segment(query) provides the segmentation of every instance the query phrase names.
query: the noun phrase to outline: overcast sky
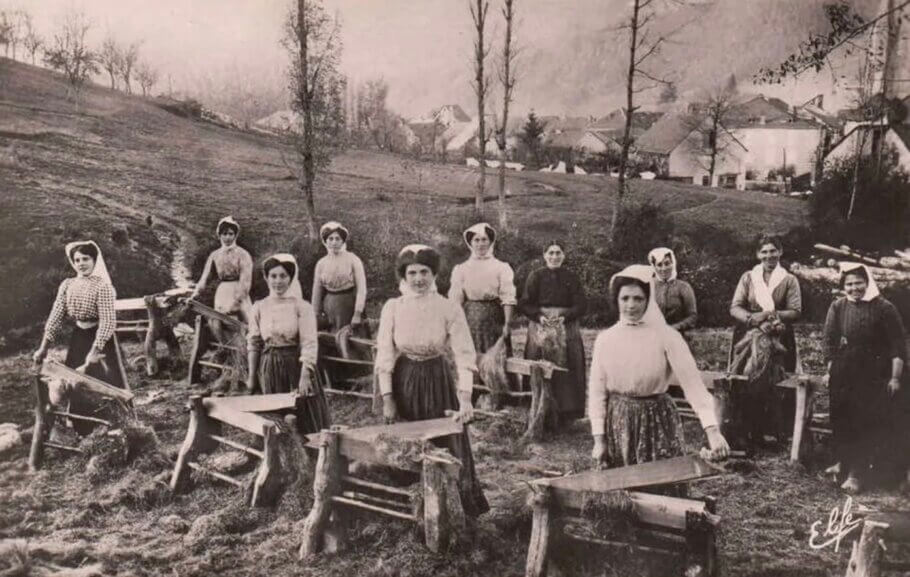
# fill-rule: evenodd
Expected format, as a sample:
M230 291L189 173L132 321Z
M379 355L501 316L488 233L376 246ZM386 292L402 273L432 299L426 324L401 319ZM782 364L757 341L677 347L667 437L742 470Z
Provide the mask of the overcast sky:
M288 58L280 44L282 25L291 4L290 0L0 0L0 7L23 6L34 15L39 29L47 36L69 10L83 11L94 25L92 41L99 44L108 33L122 42L142 40L141 55L162 72L159 90L197 88L201 80L242 79L248 83L284 86L282 73ZM341 15L344 42L343 71L355 82L383 75L390 85L389 105L401 114L414 117L448 101L471 105L470 78L472 29L467 0L324 0L328 11ZM519 0L518 44L533 44L537 47L564 46L566 39L587 31L604 29L612 11L626 10L627 0ZM498 2L492 2L490 21L496 34L504 28ZM566 109L542 111L546 113L567 113Z

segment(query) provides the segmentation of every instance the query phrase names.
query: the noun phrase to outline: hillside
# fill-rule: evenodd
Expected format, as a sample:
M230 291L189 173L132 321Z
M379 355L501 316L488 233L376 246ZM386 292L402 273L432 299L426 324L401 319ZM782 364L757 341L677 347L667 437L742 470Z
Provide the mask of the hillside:
M0 58L0 186L4 191L0 221L4 238L0 268L0 330L42 322L59 280L68 273L60 246L81 235L99 239L111 263L115 284L122 296L134 296L170 285L171 253L178 248L195 275L199 273L202 258L215 243L212 229L220 217L232 213L243 225L241 240L257 258L271 251L291 249L311 267L322 247L309 245L302 224L303 204L290 168L294 153L278 138L236 131L175 116L140 98L90 85L76 101L67 98L65 83L54 73ZM459 233L471 217L476 173L463 166L430 164L366 151L351 151L339 157L318 181L316 203L320 220L340 219L352 230L351 246L366 258L374 302L395 291L390 264L400 246L419 240L439 245L452 261L465 257ZM536 254L545 238L565 236L570 247L603 247L616 184L608 177L526 173L509 174L511 223L515 233L501 244L500 251L517 266ZM805 204L791 199L659 182L635 181L633 197L658 204L680 232L706 226L740 243L763 229L785 231L804 223ZM710 245L692 253L718 253ZM495 185L491 174L488 189L492 197ZM304 266L304 287L311 269Z

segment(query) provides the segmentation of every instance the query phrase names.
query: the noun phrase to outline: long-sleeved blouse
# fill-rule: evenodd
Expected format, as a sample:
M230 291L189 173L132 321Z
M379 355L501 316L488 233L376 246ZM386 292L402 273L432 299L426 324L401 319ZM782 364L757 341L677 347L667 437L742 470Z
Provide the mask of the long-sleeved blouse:
M486 258L471 257L466 261L455 266L452 271L450 288L448 298L460 305L466 300L475 301L499 300L502 305L513 305L517 304L513 270L508 264L491 256Z
M209 278L213 266L220 281L240 281L239 294L245 295L249 294L252 282L253 262L249 252L235 244L228 247L222 246L211 253L206 262L199 284L204 288Z
M476 352L464 312L459 305L437 293L433 292L423 295L407 295L388 300L382 309L377 339L377 353L375 365L382 394L392 393L392 376L398 356L404 355L416 359L427 359L452 353L458 374L458 389L470 392L473 388L473 374L476 370Z
M60 286L50 314L45 326L45 338L51 343L59 338L64 319L68 316L79 322L99 322L93 345L94 350L100 353L109 339L114 335L116 327L116 318L114 308L115 295L113 287L109 283L96 276L66 278Z
M695 327L697 322L697 310L695 294L690 284L684 281L677 279L666 281L655 279L652 285L655 291L655 301L662 312L667 323L681 332Z
M892 303L880 296L869 301L850 302L844 296L831 303L827 315L824 330L824 349L826 361L830 362L837 357L839 349L843 346L864 348L876 353L885 359L899 358L906 361L907 353L902 320L898 311Z
M762 309L756 298L750 271L746 271L741 277L734 294L730 309L731 315L742 323L747 322L750 313L760 312ZM795 311L795 318L785 319L788 323L798 319L802 311L800 286L796 277L786 272L786 277L772 290L771 295L774 302L776 311Z
M366 302L367 284L364 266L361 259L354 254L345 250L336 255L330 252L318 261L315 268L312 295L315 304L319 300L316 295L321 295L323 289L333 292L341 292L352 288L356 290L354 311L363 312Z
M579 278L575 273L563 267L553 269L542 267L531 272L525 284L525 288L519 301L519 308L524 315L531 319L536 321L540 315L540 307L561 307L569 309L563 317L568 321L576 320L586 312L587 300Z
M312 306L304 300L296 297L284 297L270 296L253 304L247 336L249 349L254 350L262 350L263 346L300 346L300 361L306 366L315 366L318 354L318 340L316 316Z
M599 334L594 345L588 387L589 415L593 434L605 434L606 400L611 393L633 396L648 396L665 393L673 375L682 387L686 398L696 413L703 427L717 425L714 409L713 398L704 385L695 361L684 340L678 331L666 326L650 326L646 323L628 324L620 322Z

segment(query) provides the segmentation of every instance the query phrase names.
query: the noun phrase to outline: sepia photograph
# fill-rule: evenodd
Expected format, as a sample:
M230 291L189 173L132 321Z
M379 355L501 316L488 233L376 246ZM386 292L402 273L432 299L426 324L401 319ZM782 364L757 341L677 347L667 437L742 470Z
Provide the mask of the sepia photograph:
M910 0L0 0L0 577L285 576L318 577L874 577L910 575L910 63Z

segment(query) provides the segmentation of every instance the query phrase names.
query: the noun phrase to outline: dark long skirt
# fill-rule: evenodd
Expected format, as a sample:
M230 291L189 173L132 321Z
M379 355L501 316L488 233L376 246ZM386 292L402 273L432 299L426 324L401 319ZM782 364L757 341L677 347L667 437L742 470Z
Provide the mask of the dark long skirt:
M830 415L834 438L835 453L844 475L851 471L861 478L867 477L870 468L877 464L876 454L883 449L893 451L895 439L889 439L892 428L892 403L887 390L887 383L891 374L891 359L878 351L862 347L843 347L833 360L830 372L829 388L830 394Z
M114 338L109 338L103 349L104 363L93 363L86 369L86 374L117 388L124 388L120 363ZM67 367L76 368L84 364L86 356L93 346L98 326L85 329L75 326L72 333L65 361ZM109 408L106 403L99 405L93 400L77 392L73 392L70 396L69 403L69 411L74 414L102 418L110 414ZM79 420L72 420L72 427L79 435L87 435L93 431L97 424Z
M607 464L610 468L627 466L671 458L683 455L685 446L682 424L670 394L662 394L644 397L634 397L610 392L608 397L606 423L606 443L608 454ZM679 497L686 497L688 492L685 484L651 486L645 491Z
M279 347L266 347L261 356L258 371L259 383L264 394L288 393L297 390L301 374L302 367L299 357L299 347L295 345ZM305 434L317 432L330 426L331 420L329 411L321 384L312 374L311 382L315 390L314 394L304 398L302 403L298 405L297 411L298 427L301 433Z
M780 443L792 433L795 414L795 390L790 388L782 388L775 386L778 382L759 383L764 393L758 393L752 388L748 393L748 397L756 413L755 420L762 425L760 430L756 430L755 434L761 435L765 433L774 435ZM782 354L781 360L784 370L788 373L795 373L797 365L797 352L795 335L793 325L785 325L785 329L778 337L779 342L786 348L786 352ZM734 346L744 337L750 328L740 322L734 326L733 336L729 350L728 365L732 362Z
M463 308L477 354L482 354L495 345L502 333L505 318L503 307L498 299L487 301L464 301ZM511 354L511 341L507 339L508 354Z
M425 420L445 417L445 410L457 411L459 407L456 390L456 380L451 367L443 356L420 361L403 356L398 359L393 373L392 392L400 417L407 421ZM475 517L489 510L489 506L476 475L473 457L468 433L466 429L463 434L450 436L434 440L434 444L449 451L462 462L461 477L459 481L462 504L466 514Z
M525 348L525 358L531 360L547 360L568 369L568 373L554 371L551 380L558 408L561 414L568 418L578 418L584 415L586 387L584 347L577 320L565 323L563 335L553 335L562 339L561 347L555 346L543 334L553 332L532 320L528 324L527 341ZM562 348L564 353L558 349Z
M338 292L330 292L326 290L323 297L323 310L328 319L332 332L336 332L343 327L351 323L354 313L356 298L356 289L353 287L347 290Z

